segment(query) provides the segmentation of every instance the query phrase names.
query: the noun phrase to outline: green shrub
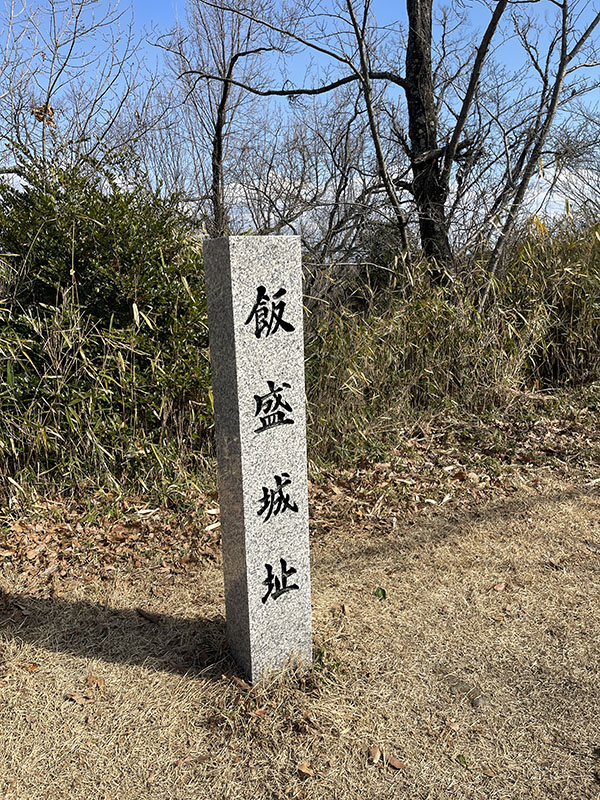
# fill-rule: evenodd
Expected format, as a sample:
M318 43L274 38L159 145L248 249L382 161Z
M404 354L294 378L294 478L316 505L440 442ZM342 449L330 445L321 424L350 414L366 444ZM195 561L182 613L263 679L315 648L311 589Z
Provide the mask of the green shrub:
M61 484L128 482L142 488L176 481L178 470L200 457L211 425L206 318L200 247L195 230L179 210L178 199L152 191L144 177L120 161L108 169L90 161L74 169L58 167L42 174L32 164L24 164L27 180L20 189L0 184L0 375L5 377L0 390L0 475L14 480L55 481Z

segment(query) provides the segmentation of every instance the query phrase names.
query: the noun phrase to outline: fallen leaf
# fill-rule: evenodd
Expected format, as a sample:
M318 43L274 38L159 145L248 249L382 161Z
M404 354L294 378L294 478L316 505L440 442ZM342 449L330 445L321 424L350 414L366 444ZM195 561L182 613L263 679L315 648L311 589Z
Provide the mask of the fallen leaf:
M403 770L407 769L406 765L401 761L397 759L393 756L385 756L387 763L394 769L399 770Z
M233 680L236 685L244 691L248 692L251 691L251 685L244 680L236 676L233 676Z
M314 777L315 773L314 770L309 763L305 761L298 765L297 770L299 777L304 780L310 777Z
M387 596L386 590L385 589L381 587L377 587L374 592L374 595L381 601L385 600Z
M378 763L381 757L381 751L379 747L375 746L368 747L368 759L369 763L374 765Z
M86 687L91 689L96 688L103 692L105 687L105 679L92 674L90 674L86 681Z
M488 766L484 766L481 771L482 773L483 774L489 777L495 777L498 773L494 770Z
M504 581L496 583L493 587L493 589L498 592L504 591L507 587L507 583Z
M453 731L458 732L460 727L459 725L460 724L455 721L447 718L445 724L447 728Z
M66 695L65 699L75 702L77 705L84 706L91 701L80 692L73 692L67 695Z

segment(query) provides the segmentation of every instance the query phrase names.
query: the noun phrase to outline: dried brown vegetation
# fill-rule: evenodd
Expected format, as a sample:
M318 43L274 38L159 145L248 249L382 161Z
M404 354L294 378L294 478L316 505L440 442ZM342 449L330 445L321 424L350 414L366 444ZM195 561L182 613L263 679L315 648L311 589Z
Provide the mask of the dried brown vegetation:
M598 796L600 760L597 717L600 578L599 433L593 418L577 421L542 417L528 426L520 423L509 431L515 448L491 472L487 455L471 443L492 435L492 427L447 425L413 431L403 452L369 468L312 474L315 664L307 674L288 672L251 687L237 674L224 646L224 610L215 499L197 494L195 512L154 511L137 498L97 498L95 515L87 508L45 503L5 517L1 536L0 667L0 794L10 800L46 798L282 798L590 798Z

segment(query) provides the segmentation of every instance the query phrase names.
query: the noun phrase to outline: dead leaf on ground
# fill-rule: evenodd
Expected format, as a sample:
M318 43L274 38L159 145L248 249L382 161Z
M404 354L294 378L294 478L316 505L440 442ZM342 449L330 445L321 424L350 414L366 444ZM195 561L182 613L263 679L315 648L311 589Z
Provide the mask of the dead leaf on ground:
M299 777L304 780L310 777L314 777L315 773L313 768L309 763L305 761L298 765L297 770Z
M393 756L387 756L386 754L385 758L386 762L394 769L399 770L406 770L407 768L406 764Z
M501 581L501 582L496 583L493 587L494 590L498 592L504 591L507 587L507 583L505 581Z
M77 705L84 706L94 701L88 697L86 697L80 692L76 691L68 694L65 697L65 699L76 703Z
M482 774L487 776L490 777L494 777L498 775L497 771L496 771L490 767L486 766L484 766L481 770Z
M30 673L33 673L39 669L39 664L35 663L24 663L19 665Z
M88 689L98 688L102 693L105 688L105 679L92 674L90 674L87 679L85 684Z
M378 763L381 757L381 751L379 747L375 746L368 747L368 760L370 764L375 765Z
M233 681L238 687L244 691L249 692L252 688L250 684L244 680L236 676L233 676Z

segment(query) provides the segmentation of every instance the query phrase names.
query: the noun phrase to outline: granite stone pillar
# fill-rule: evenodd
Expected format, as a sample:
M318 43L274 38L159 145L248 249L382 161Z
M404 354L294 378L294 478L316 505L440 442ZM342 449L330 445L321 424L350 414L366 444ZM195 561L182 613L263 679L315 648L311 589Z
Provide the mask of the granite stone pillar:
M308 525L302 294L300 241L296 236L232 236L203 242L218 463L218 478L224 565L227 627L229 644L236 661L252 681L289 663L309 663L312 657Z

